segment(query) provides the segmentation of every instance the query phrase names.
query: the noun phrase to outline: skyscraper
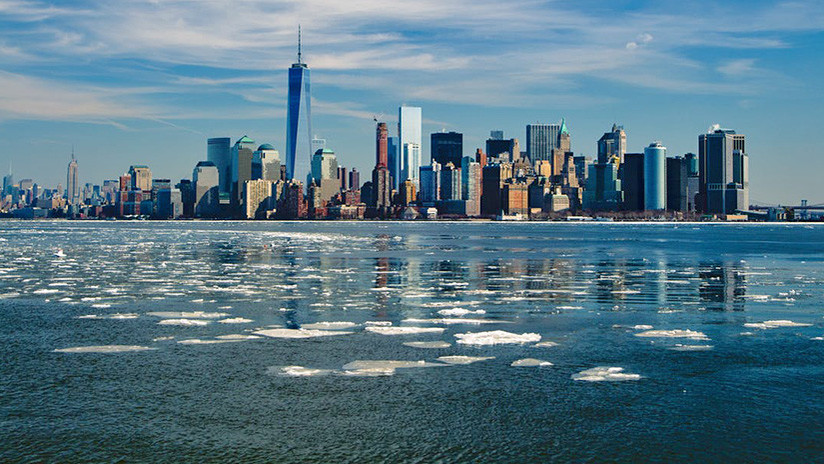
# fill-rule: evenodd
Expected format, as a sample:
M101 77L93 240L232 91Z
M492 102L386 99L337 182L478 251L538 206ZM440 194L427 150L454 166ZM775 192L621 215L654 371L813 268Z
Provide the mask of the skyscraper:
M281 163L279 151L275 149L271 144L261 144L253 154L252 163L252 180L260 179L274 181L280 180Z
M531 162L543 160L552 161L552 150L559 147L559 135L561 131L561 124L530 124L526 126L527 146L527 154ZM513 153L513 159L515 158Z
M76 204L80 202L80 188L78 174L78 164L72 151L71 159L67 169L67 202L70 204Z
M644 153L626 153L624 162L621 167L622 172L621 185L623 193L624 209L628 211L643 211L645 206L644 199Z
M193 180L195 193L194 204L194 213L196 217L216 217L219 211L219 172L217 167L212 162L206 161L202 161L198 163L193 172Z
M372 199L374 206L380 209L379 215L383 215L384 209L391 206L391 185L388 164L388 150L387 146L388 132L386 123L380 122L376 126L376 157L375 166L372 173L372 187L373 191Z
M500 134L500 138L492 137L486 141L486 154L489 158L502 157L506 158L502 161L516 161L520 156L520 146L518 138L508 139L503 139L503 131L492 131L497 132L496 136Z
M388 131L386 123L382 122L379 122L376 127L376 168L381 167L388 168Z
M699 210L709 214L733 214L738 210L746 210L749 206L748 158L745 147L745 136L732 130L722 129L714 127L710 132L699 136L699 197L696 201Z
M429 166L422 166L420 169L420 179L421 185L419 193L421 203L423 203L425 207L427 203L433 203L439 201L441 188L440 184L441 180L441 174L440 176L441 167L439 163L434 162Z
M410 179L419 187L419 170L421 166L422 111L420 107L414 107L400 106L399 111L398 134L398 144L399 154L398 158L399 164L397 169L399 177L398 182Z
M436 162L444 166L450 163L457 167L461 166L461 161L463 157L463 134L455 132L441 132L437 133L431 133L430 140L431 161Z
M400 184L398 173L398 158L399 152L398 141L398 137L388 137L387 141L388 161L388 166L392 183L392 188L397 189Z
M611 131L604 133L598 142L597 149L597 163L607 163L616 158L619 164L623 163L626 150L626 133L623 127L614 124Z
M243 192L243 186L245 182L252 179L252 162L254 155L256 142L244 134L233 146L230 153L231 163L231 199L230 204L236 209L240 208Z
M287 126L286 147L286 179L306 182L310 169L311 149L312 145L311 118L310 72L308 66L302 62L300 35L299 29L298 42L298 60L290 68L288 74Z
M211 162L218 168L220 179L220 184L219 189L220 193L228 194L231 193L231 139L227 137L221 137L217 138L209 138L207 141L207 161Z
M644 149L644 210L661 210L666 209L666 148L659 142L654 142Z
M130 186L132 190L151 191L152 185L152 174L150 168L145 165L132 165L129 170L131 182Z

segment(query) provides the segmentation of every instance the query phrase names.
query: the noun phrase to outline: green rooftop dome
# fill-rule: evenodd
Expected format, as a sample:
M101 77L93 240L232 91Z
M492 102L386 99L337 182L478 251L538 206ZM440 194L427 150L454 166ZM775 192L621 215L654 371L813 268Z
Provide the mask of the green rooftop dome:
M269 150L275 150L275 149L271 144L265 143L258 147L258 151Z

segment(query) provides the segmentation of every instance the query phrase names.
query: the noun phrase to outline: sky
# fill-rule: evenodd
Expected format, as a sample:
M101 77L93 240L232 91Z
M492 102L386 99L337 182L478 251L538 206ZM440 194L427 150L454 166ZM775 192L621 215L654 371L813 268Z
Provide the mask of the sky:
M712 1L630 0L599 1L475 0L292 0L86 0L58 1L0 0L0 173L11 163L16 180L30 177L46 187L64 183L72 146L79 162L81 183L98 183L121 175L133 164L148 164L156 178L190 178L196 162L206 158L206 138L248 136L285 152L287 69L296 59L297 27L303 31L303 59L311 68L313 132L337 153L339 164L369 172L374 164L374 116L389 123L391 135L396 135L397 109L402 104L422 107L424 122L423 162L429 163L428 133L442 130L463 132L465 156L482 146L492 129L524 141L526 123L567 121L574 152L594 157L597 139L616 122L626 127L629 152L640 152L653 141L662 141L671 156L697 151L697 137L715 123L746 135L750 166L750 201L765 204L824 203L822 147L819 139L824 117L824 4L819 0L779 1L749 0Z

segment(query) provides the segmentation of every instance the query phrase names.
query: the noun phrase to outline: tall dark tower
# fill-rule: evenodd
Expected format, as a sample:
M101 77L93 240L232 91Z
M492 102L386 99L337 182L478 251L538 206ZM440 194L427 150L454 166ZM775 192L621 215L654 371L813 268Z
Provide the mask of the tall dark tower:
M377 124L376 131L376 167L388 168L388 131L386 123L381 122Z
M311 166L312 148L310 75L309 66L302 62L300 26L298 36L298 45L297 62L290 67L288 75L287 126L286 149L286 179L306 182Z

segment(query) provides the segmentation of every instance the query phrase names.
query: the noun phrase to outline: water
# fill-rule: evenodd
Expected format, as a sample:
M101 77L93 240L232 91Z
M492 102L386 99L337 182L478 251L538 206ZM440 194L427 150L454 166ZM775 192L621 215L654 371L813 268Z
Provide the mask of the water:
M3 222L0 232L0 461L301 462L631 461L688 462L815 461L824 451L824 339L824 242L824 227L773 225L449 223ZM503 331L523 343L479 345L477 332ZM507 334L492 335L480 341L501 341ZM407 327L419 333L389 335Z

